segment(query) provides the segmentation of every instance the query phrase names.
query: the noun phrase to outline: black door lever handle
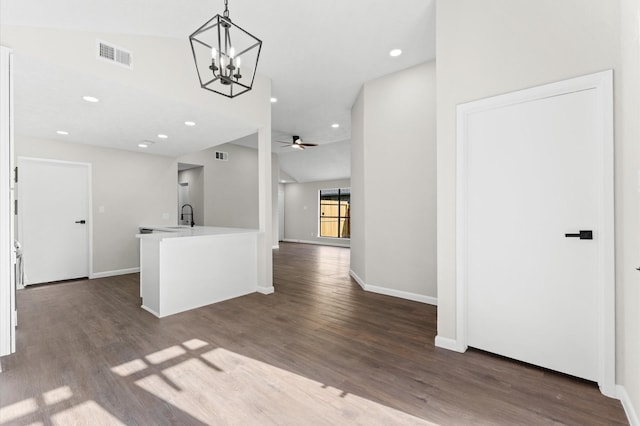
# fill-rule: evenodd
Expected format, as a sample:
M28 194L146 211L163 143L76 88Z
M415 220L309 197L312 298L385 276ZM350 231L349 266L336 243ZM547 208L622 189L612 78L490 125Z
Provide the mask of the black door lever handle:
M580 230L579 233L571 234L573 233L567 233L566 232L565 237L570 238L570 237L582 239L580 240L592 240L593 238L593 231L589 230Z
M80 221L76 221L74 222L80 224L84 224L87 222L84 220L78 220Z

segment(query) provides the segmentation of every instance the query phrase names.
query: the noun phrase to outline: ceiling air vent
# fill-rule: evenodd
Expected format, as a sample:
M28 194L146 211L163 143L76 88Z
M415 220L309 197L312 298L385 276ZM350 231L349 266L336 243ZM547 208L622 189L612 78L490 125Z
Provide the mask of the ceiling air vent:
M97 58L118 65L131 69L132 69L132 53L127 50L101 40L97 40Z
M215 156L216 160L224 161L228 161L228 153L226 152L215 152Z

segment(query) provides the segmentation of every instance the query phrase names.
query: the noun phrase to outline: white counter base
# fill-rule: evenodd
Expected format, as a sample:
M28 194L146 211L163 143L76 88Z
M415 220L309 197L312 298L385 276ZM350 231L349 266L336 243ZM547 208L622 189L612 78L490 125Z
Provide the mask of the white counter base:
M179 233L142 234L137 236L140 240L140 292L142 299L142 308L158 317L163 317L258 291L257 256L257 232L252 230L229 230L214 232L214 228L210 228L212 233L200 232L180 235Z

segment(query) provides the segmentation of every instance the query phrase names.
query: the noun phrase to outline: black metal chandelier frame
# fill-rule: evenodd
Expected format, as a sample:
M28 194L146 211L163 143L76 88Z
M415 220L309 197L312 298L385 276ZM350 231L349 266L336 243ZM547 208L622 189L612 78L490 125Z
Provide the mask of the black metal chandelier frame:
M204 89L232 98L252 89L261 49L262 41L237 25L229 17L228 0L224 0L225 8L222 17L219 13L209 20L189 36L193 57L201 86ZM249 79L242 75L241 59L254 49L258 49L255 55L255 62L248 67L245 63L245 69L249 69L251 75ZM201 64L205 61L198 61L196 50L197 46L204 46L211 55L210 65L205 69L201 70ZM233 45L232 40L241 38L248 43L236 50L237 46ZM212 31L215 41L211 42L203 36L210 36Z

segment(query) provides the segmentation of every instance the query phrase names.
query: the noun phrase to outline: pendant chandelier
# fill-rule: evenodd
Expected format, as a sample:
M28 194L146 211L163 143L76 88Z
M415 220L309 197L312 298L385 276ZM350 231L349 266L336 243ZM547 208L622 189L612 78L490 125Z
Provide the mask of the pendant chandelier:
M222 16L217 14L194 32L189 38L201 88L232 98L251 90L255 76L262 43L261 41L232 22L229 17L228 0L224 0L225 9Z

